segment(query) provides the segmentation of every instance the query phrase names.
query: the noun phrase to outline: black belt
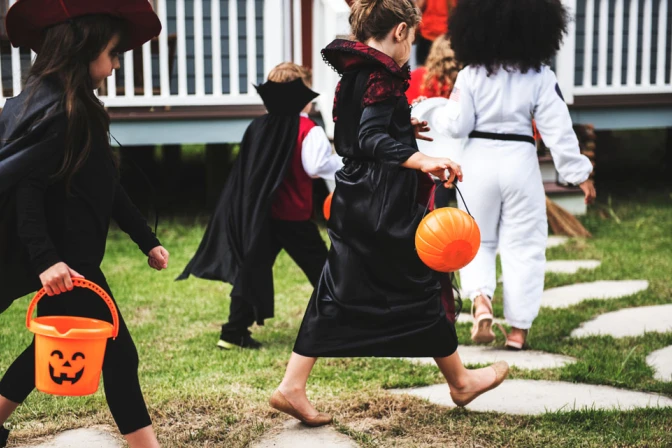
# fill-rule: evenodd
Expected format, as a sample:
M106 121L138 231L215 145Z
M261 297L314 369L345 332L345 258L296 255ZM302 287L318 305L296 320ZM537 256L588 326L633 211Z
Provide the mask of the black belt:
M469 134L469 138L475 138L496 140L507 141L514 141L525 142L530 143L536 146L535 139L531 136L515 134L509 134L493 133L477 131L473 131Z

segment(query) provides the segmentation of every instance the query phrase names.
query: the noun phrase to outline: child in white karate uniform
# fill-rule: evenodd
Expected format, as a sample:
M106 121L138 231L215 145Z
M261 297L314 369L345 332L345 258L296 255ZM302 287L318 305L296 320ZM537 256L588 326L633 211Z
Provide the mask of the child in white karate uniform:
M481 247L473 262L460 271L463 291L472 299L474 322L471 337L477 343L489 343L495 339L491 301L496 287L496 250L500 248L504 286L504 315L512 331L507 337L507 348L522 349L529 330L539 311L544 283L547 224L544 190L532 130L533 119L546 145L550 148L556 168L567 182L580 186L588 203L593 201L596 193L589 176L593 168L588 158L581 154L570 116L555 75L548 64L558 49L566 29L567 13L560 0L495 2L484 0L458 2L450 18L449 33L456 58L467 67L460 72L448 104L436 113L433 124L436 130L455 138L469 137L461 160L464 180L459 186L481 231Z

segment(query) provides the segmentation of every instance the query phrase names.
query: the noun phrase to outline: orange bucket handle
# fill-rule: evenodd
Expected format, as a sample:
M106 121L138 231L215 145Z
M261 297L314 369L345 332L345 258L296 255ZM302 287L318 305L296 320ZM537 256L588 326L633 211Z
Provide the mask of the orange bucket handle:
M114 302L104 289L93 282L79 278L72 278L73 286L89 289L98 295L107 304L112 316L113 322L113 334L112 338L114 339L118 336L119 328L119 321L118 312ZM43 287L36 294L29 305L26 316L26 325L30 330L30 324L34 310L40 300L47 294Z

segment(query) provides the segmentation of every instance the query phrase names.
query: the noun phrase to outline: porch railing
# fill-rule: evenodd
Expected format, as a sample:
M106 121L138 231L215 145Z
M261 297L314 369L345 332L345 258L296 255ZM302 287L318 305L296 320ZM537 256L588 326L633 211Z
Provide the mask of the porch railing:
M111 77L100 93L101 100L109 107L200 106L262 104L251 84L258 84L273 66L285 60L301 61L301 0L153 0L164 29L157 39L132 52L124 53L121 70ZM2 48L4 53L0 58L0 69L4 76L0 76L0 108L7 97L16 96L21 90L23 77L35 55L24 49L10 48L5 38Z
M669 0L563 0L577 18L571 24L568 36L556 62L556 70L566 100L571 104L576 96L672 93L672 85L670 81L670 66L672 62L672 27L669 21Z
M153 0L164 29L160 36L140 49L125 54L121 70L109 79L100 96L108 107L200 106L261 104L252 85L261 82L270 69L279 62L289 60L302 64L302 0ZM669 0L564 0L576 18L556 61L556 71L566 100L572 105L576 96L671 93L670 73L672 62L672 28ZM314 88L322 93L317 103L330 131L332 94L339 77L322 62L319 51L334 38L348 35L348 8L344 0L313 0L313 54ZM0 47L0 108L7 97L18 95L22 87L22 78L35 55L25 49L10 48L5 39Z

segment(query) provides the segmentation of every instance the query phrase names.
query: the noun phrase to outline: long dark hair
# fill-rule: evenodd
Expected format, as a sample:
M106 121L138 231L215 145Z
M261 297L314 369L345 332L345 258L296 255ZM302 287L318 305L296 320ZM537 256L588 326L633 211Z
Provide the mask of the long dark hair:
M519 70L524 73L530 70L540 71L542 65L549 63L557 52L567 31L569 15L561 0L470 0L457 2L450 15L448 33L456 59L465 65L484 66L490 75L502 67L506 70Z
M103 141L113 159L117 163L109 144L109 131L110 119L102 103L95 95L94 88L89 72L89 64L98 58L115 36L119 36L122 45L126 34L125 22L121 19L106 15L92 15L80 17L51 27L43 31L43 39L40 51L28 75L26 89L36 92L40 84L49 81L56 82L64 92L62 100L68 123L66 135L65 155L59 170L54 174L54 178L64 178L68 189L73 175L82 167L95 144L99 145ZM102 140L101 135L108 137Z

